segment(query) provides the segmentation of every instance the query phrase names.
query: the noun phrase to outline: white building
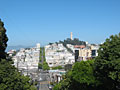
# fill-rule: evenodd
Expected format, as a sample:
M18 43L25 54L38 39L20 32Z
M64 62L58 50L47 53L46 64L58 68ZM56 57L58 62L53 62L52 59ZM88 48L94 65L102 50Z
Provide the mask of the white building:
M45 46L45 50L46 62L48 63L49 67L63 66L67 64L73 64L75 62L74 55L67 51L67 49L62 45L64 44L51 44L53 45L49 45Z
M37 44L36 47L31 48L27 49L20 49L19 53L18 51L17 54L11 59L13 59L15 67L19 69L20 70L28 70L28 71L32 69L38 69L39 58L40 52L40 44Z

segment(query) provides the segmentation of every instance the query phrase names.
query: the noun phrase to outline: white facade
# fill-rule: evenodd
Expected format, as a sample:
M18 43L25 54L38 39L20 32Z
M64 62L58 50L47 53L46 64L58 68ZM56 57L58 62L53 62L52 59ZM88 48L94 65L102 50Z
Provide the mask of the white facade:
M20 49L19 53L18 51L17 54L11 59L13 59L15 67L19 69L20 70L25 70L38 69L39 58L40 52L40 44L37 44L37 46L33 48L25 49Z
M67 64L73 64L75 62L74 55L73 55L67 51L67 49L62 45L64 44L51 44L53 45L49 45L45 46L45 50L46 62L48 63L49 67L63 66Z

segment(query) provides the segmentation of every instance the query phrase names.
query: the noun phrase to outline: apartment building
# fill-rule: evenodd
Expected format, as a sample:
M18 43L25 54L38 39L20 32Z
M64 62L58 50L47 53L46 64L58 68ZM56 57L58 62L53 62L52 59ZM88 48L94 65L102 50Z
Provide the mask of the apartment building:
M74 46L76 47L75 50L75 60L76 62L79 61L83 61L81 60L85 61L96 57L97 55L98 57L98 53L97 50L99 49L99 45L90 45L90 44L86 46L81 45L83 46Z
M49 67L64 66L67 64L73 64L75 62L74 55L67 51L67 49L62 45L64 44L51 44L53 45L49 45L45 46L45 50L46 62L48 63Z

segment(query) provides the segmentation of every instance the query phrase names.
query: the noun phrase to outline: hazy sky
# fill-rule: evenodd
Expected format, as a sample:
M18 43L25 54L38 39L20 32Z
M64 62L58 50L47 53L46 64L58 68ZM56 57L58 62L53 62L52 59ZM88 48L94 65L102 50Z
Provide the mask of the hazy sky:
M118 34L120 31L120 0L0 0L0 17L5 24L5 28L7 29L7 34L9 38L9 40L8 44L11 45L24 45L28 46L33 45L38 42L39 42L43 45L48 43L66 39L70 37L70 32L73 32L73 37L75 38L79 38L80 40L87 41L90 43L100 43L102 42L111 35L114 34Z

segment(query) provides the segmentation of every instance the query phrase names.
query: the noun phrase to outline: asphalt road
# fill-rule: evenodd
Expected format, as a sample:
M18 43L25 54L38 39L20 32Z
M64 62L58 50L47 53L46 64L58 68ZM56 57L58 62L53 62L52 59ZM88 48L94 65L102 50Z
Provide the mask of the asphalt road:
M39 71L41 72L38 74L39 85L39 89L37 90L49 90L49 82L50 78L49 77L49 73L43 71Z
M48 85L46 84L40 84L39 90L49 90Z

